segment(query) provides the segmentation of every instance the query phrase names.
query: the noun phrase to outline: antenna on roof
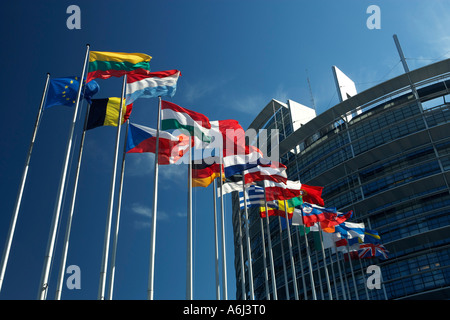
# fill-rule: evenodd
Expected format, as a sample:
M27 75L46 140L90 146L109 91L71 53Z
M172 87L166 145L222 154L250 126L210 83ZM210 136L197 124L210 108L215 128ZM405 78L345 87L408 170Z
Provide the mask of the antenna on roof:
M313 109L315 110L313 111L316 111L316 107L314 99L312 92L310 81L308 73L308 70L306 69L307 78L308 88L309 86L310 97Z
M408 79L410 84L411 90L421 110L423 110L423 107L416 89L409 75L410 71L405 58L397 36L395 33L393 36L395 44L403 66L405 73L408 74Z

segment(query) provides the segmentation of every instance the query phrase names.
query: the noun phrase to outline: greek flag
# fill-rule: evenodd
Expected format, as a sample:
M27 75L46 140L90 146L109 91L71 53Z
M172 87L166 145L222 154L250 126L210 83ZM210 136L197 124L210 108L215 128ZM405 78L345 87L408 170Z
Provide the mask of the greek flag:
M260 207L265 205L264 202L264 188L258 186L252 185L247 188L246 189L247 196L246 198L247 208L252 207ZM244 196L242 191L239 192L240 205L240 209L244 209Z

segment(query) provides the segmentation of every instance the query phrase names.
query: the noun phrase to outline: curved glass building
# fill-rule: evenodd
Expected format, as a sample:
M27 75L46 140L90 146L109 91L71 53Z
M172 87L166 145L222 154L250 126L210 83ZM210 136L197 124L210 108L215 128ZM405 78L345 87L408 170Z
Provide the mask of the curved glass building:
M324 187L322 194L326 207L335 207L341 212L353 211L352 222L363 222L368 229L377 230L390 257L385 261L378 258L345 261L329 249L315 251L312 233L307 236L314 283L312 283L305 238L296 227L290 227L290 234L282 228L278 217L270 217L270 237L272 248L268 247L268 233L263 247L261 225L266 232L265 222L254 209L249 210L248 226L250 235L252 268L250 270L246 241L241 241L240 235L244 236L247 221L239 205L238 193L233 194L233 211L237 299L251 299L250 271L252 275L255 299L275 299L272 285L276 285L276 299L313 299L313 288L318 299L449 299L450 293L450 58L406 73L352 96L317 116L308 108L291 101L285 104L273 99L249 126L254 129L275 128L279 130L279 148L281 162L288 166L288 179L299 180L304 184ZM366 284L369 276L366 272L369 265L381 267L381 289L368 289ZM267 251L264 264L263 249L272 250L275 278L273 282L270 270L270 257ZM292 245L292 260L289 249L289 239Z

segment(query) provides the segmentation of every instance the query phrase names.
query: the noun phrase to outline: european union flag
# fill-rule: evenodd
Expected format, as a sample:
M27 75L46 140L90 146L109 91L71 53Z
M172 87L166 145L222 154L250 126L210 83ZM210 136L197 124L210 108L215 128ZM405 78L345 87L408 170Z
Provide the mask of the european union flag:
M46 100L45 109L55 105L63 105L71 107L75 105L79 86L80 77L73 77L55 78L50 80L49 85L48 92ZM91 104L91 97L99 91L99 87L98 83L94 81L91 81L83 88L81 98L83 98L83 90L84 92L84 98Z

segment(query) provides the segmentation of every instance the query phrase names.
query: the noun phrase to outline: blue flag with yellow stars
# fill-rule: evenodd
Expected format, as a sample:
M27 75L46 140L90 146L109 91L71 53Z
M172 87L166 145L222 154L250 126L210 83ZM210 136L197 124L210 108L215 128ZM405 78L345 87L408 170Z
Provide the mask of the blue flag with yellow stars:
M74 77L55 78L50 80L49 85L48 92L45 105L45 109L55 105L63 105L71 107L75 105L79 86L80 77ZM90 105L91 102L90 98L94 95L99 91L99 87L98 83L94 81L89 81L82 90L81 94L81 98L85 98Z

